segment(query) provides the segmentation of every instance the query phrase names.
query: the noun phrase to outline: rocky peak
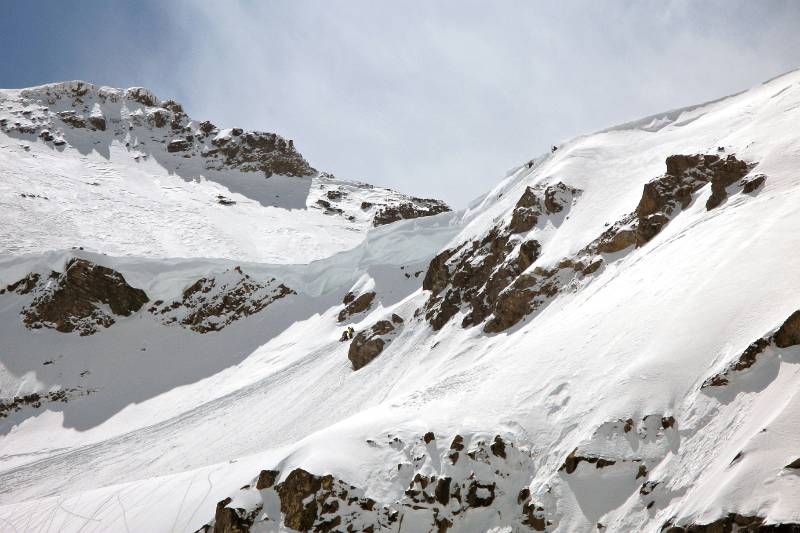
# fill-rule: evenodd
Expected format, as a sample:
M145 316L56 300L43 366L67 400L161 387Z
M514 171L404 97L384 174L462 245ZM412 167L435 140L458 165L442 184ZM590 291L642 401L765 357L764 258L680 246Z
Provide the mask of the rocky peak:
M375 214L373 221L373 226L379 226L392 223L401 220L430 216L450 211L449 206L440 200L411 197L408 201L390 204L383 207Z
M164 150L173 157L198 157L206 168L214 170L236 169L245 172L262 172L268 177L277 174L296 177L309 176L316 172L294 147L294 143L274 133L247 131L237 128L221 130L209 122L192 121L179 103L173 100L161 101L153 92L137 86L126 90L98 86L80 81L51 84L19 91L15 100L18 106L0 125L6 133L21 135L37 135L44 141L58 145L73 142L78 130L88 130L105 134L106 143L116 140L130 148L161 156Z

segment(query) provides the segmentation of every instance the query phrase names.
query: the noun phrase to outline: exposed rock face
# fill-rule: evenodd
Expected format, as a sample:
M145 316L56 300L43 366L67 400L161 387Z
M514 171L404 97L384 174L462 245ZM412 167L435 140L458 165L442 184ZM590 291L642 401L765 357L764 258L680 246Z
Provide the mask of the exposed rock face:
M766 176L762 174L759 174L743 181L743 185L742 192L746 194L750 194L758 190L765 182Z
M106 122L105 118L101 115L93 115L88 118L89 125L93 128L97 130L104 131L106 130Z
M394 313L389 320L381 320L377 322L370 328L360 332L353 338L348 351L348 357L352 364L354 370L358 370L366 365L377 357L399 332L404 320Z
M775 333L773 340L775 344L778 348L786 348L800 344L800 310L793 313L780 327Z
M707 524L692 524L681 526L676 526L669 523L665 524L661 531L665 533L800 533L800 523L769 524L765 524L765 518L757 516L748 516L735 513L731 513L726 516Z
M559 182L545 187L527 187L514 208L511 219L508 225L508 230L512 233L524 233L534 228L542 214L551 215L562 212L566 208L570 207L575 198L580 194L579 190Z
M728 197L728 189L737 182L742 191L751 193L759 188L765 179L764 175L747 179L745 177L755 165L744 162L731 155L724 159L716 155L671 155L666 160L666 174L644 185L642 196L634 212L622 218L606 230L594 244L598 253L615 253L635 245L639 247L643 246L659 233L679 211L689 206L695 193L710 182L713 193L706 204L707 211L717 207Z
M701 155L677 155L669 156L666 161L667 171L665 175L646 184L640 202L635 211L637 218L637 246L642 246L658 234L679 209L685 209L691 202L694 193L710 182L712 193L706 204L708 211L718 206L728 197L727 188L743 178L750 172L752 166L730 154L724 160L716 155Z
M0 290L0 294L3 294L7 292L13 292L20 295L29 294L38 286L41 277L39 273L30 273L21 279Z
M572 474L577 468L578 464L584 462L595 465L599 469L607 466L614 465L616 461L595 456L590 456L578 455L578 450L577 448L571 452L561 467L560 470L565 472L567 474Z
M727 198L728 188L738 181L743 189L750 181L742 180L754 167L730 155L723 159L716 155L673 155L666 159L667 174L646 184L636 210L610 226L597 238L572 257L565 257L557 265L544 267L533 266L540 254L541 246L535 240L523 240L518 236L534 229L542 216L552 217L570 207L581 192L562 183L534 188L528 186L518 201L505 228L497 225L482 239L444 251L432 259L422 287L432 293L424 308L425 316L436 331L462 309L467 312L461 326L469 327L486 321L484 329L487 333L499 333L517 324L525 317L543 307L560 292L579 283L602 268L604 258L599 254L614 254L646 244L682 209L688 207L695 193L708 183L712 185L712 197L707 204L707 209L713 209Z
M113 316L128 316L137 311L147 302L148 298L144 291L131 287L120 273L113 270L82 259L73 259L67 265L64 274L52 272L47 281L42 283L33 291L35 295L32 303L24 308L22 313L23 321L27 327L35 329L45 327L62 332L78 331L81 336L90 335L97 331L98 326L108 327L115 322ZM108 306L110 314L101 307Z
M629 215L616 223L603 232L596 243L596 249L598 253L610 254L619 252L637 244L637 234L635 222L636 218L635 215Z
M161 317L165 324L177 323L199 333L218 331L235 321L259 312L277 300L296 293L289 288L273 279L261 282L254 280L247 274L243 273L238 266L215 277L201 278L184 290L181 300L165 304L159 300L147 311Z
M759 356L771 347L784 348L800 345L800 309L791 314L775 332L758 339L749 345L735 362L731 363L725 370L707 379L700 388L723 386L729 384L729 378L737 373L747 370L755 364Z
M250 530L260 509L254 510L249 512L241 508L232 508L227 506L232 502L231 498L227 498L217 503L214 521L213 533L248 533ZM210 527L201 528L206 531L210 531Z
M75 111L70 110L68 111L63 111L58 113L59 118L66 124L72 127L81 129L86 127L87 123L86 119L82 115L78 115Z
M282 526L290 530L322 532L335 531L394 531L444 532L449 529L464 530L474 512L520 531L534 528L541 531L552 523L544 517L545 509L531 497L530 489L525 485L533 470L530 452L497 435L491 445L486 439L473 439L460 449L467 450L462 461L457 464L441 460L450 450L437 448L435 439L420 439L408 445L390 435L387 443L372 441L372 445L405 450L407 456L414 458L412 463L403 462L397 465L398 478L393 481L407 487L399 500L392 502L379 502L365 496L364 491L330 475L319 476L298 468L291 471L283 482L273 484L279 475L276 471L262 471L254 487L250 484L239 491L237 500L254 502L247 508L231 509L233 499L227 498L218 504L215 521L205 526L204 531L230 531L218 528L221 521L225 524L245 524L248 531L277 530ZM280 508L280 515L270 516L265 510ZM269 472L270 483L260 484L265 472ZM465 442L464 436L456 435L454 441ZM496 454L501 443L504 454Z
M433 292L425 307L425 315L435 330L439 329L464 307L468 311L462 322L464 327L478 324L495 311L500 294L538 258L541 248L537 240L523 240L499 229L495 228L482 239L456 250L446 250L433 259L423 281L423 288Z
M48 403L66 403L78 397L84 396L96 392L93 390L75 388L68 388L44 393L33 393L6 399L0 399L0 419L6 418L11 414L28 408L37 409Z
M149 107L153 107L158 106L159 100L150 90L140 87L134 87L126 90L124 93L125 98Z
M411 201L393 205L389 205L382 208L377 212L373 220L373 224L375 227L403 220L436 215L451 210L445 203L434 199L412 198ZM364 209L363 203L361 208Z
M484 329L488 332L498 332L511 327L557 292L557 284L550 272L539 269L532 276L524 273L539 257L542 248L537 240L522 235L532 229L544 215L556 223L552 216L570 208L581 191L559 182L551 185L526 188L516 205L506 226L496 226L483 238L440 253L431 262L423 282L423 289L431 291L431 296L424 308L425 316L435 330L441 329L454 315L463 310L466 314L462 321L462 328L477 325L491 317Z
M192 145L188 140L184 139L174 139L168 143L167 148L168 152L173 153L178 152L182 152L186 151L190 149Z
M158 97L147 89L136 87L124 90L101 87L82 82L66 82L23 90L21 96L31 102L44 104L31 126L23 125L16 129L21 133L37 133L45 129L49 132L59 129L79 128L106 131L118 138L140 128L151 131L138 131L136 136L144 141L140 145L156 146L165 145L167 153L175 153L187 157L197 156L203 160L206 168L217 170L237 169L244 172L264 172L267 177L276 174L299 177L313 175L315 171L295 148L293 142L273 133L257 132L246 132L238 128L220 131L211 122L192 123L181 105L173 100L160 101ZM106 118L96 106L107 102L119 102L123 109L119 118Z
M351 316L361 313L369 309L376 295L376 292L367 292L360 295L356 298L350 293L346 295L343 302L347 306L338 314L338 321L342 322Z
M212 147L204 151L203 155L209 159L208 168L236 168L245 172L252 172L261 171L268 177L277 174L300 177L315 174L314 170L296 150L292 140L288 141L273 133L255 132L244 132L240 129L232 129L230 135L219 134L210 140Z

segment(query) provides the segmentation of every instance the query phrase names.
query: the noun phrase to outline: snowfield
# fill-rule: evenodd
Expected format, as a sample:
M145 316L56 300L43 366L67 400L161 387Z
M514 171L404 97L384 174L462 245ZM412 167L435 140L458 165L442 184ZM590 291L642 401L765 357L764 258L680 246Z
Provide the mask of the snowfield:
M213 160L201 153L244 134L226 128L204 136L188 117L172 130L131 117L158 115L157 100L94 85L77 97L74 82L21 91L0 91L0 295L0 531L282 531L487 531L674 531L733 531L734 523L748 531L800 530L800 321L791 320L800 305L800 72L792 72L735 96L579 137L517 168L466 209L373 226L376 208L410 201L424 211L426 201L324 174L272 175L242 169L246 159ZM126 314L112 311L119 302L96 297L79 309L86 282L70 276L74 257L124 275L118 290L142 289L148 302ZM89 322L101 311L114 319L91 335L60 331L55 321L32 329L24 314L80 313ZM55 113L73 110L107 121L107 130L72 127ZM369 363L354 372L351 360L361 333L376 342L359 352ZM646 210L647 184L662 176L658 209ZM717 185L722 163L741 170L741 179ZM671 175L666 160L675 155L698 156ZM167 151L178 135L194 146L184 153ZM679 175L692 189L666 190ZM190 326L202 320L218 330L199 333ZM349 303L373 291L366 309Z

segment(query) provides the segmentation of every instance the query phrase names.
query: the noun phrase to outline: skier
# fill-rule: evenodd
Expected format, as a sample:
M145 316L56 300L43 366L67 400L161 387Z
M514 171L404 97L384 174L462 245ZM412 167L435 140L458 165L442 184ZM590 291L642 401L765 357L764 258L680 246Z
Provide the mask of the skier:
M558 150L558 147L554 145L553 145L551 149L551 153L552 151L553 153Z
M354 334L354 330L352 326L348 326L341 336L340 341L341 342L352 339Z

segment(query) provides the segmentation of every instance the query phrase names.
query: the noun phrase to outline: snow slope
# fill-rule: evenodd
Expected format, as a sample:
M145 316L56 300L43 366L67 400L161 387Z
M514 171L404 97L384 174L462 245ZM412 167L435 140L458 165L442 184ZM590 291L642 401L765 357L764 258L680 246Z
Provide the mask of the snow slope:
M388 530L518 531L657 531L724 520L800 524L800 470L788 466L800 457L800 342L783 347L774 334L800 306L800 238L796 205L800 199L800 72L793 72L732 97L580 137L515 170L465 211L371 227L368 218L353 220L291 205L264 205L264 197L229 184L250 177L234 172L186 180L161 154L137 163L122 141L107 142L108 152L84 151L71 142L62 152L17 129L0 133L3 212L0 287L34 273L64 272L76 256L116 270L153 302L181 302L185 291L201 277L230 280L236 266L258 283L282 283L294 292L216 331L202 334L162 320L146 306L89 336L26 327L20 317L36 293L0 293L0 391L6 400L67 390L67 397L22 404L0 421L0 531L193 531L223 516L216 504L231 496L230 507L253 513L253 531L287 530L293 469L334 476L377 504L335 516ZM437 329L426 315L436 291L421 288L434 256L491 236L463 269L479 268L500 238L492 229L507 227L528 187L538 192L560 182L578 191L523 232L510 235L509 262L521 254L519 243L537 241L540 251L515 277L557 270L558 289L518 322L496 333L483 331L488 321L462 328L465 306ZM699 186L649 241L607 253L589 245L636 210L648 182L665 174L665 159L676 154L730 156L749 164L745 180L764 175L766 180L751 191L732 183L722 204L707 209L712 186ZM339 340L347 324L360 334L394 314L400 318L379 355L356 372L347 358L352 342ZM371 306L339 321L346 294L376 293ZM749 345L763 338L765 345L748 367L731 369ZM377 190L336 182L360 202L381 199ZM261 470L278 470L277 485L255 489ZM310 192L332 178L281 178L295 192L295 179L310 180ZM441 501L430 491L447 477L450 490ZM583 265L563 280L565 258ZM238 202L234 205L216 204L217 193ZM722 372L727 384L703 386ZM97 131L78 137L90 147ZM455 287L454 258L447 283ZM99 187L85 183L108 175ZM305 207L317 201L309 191ZM7 106L17 93L5 92Z

